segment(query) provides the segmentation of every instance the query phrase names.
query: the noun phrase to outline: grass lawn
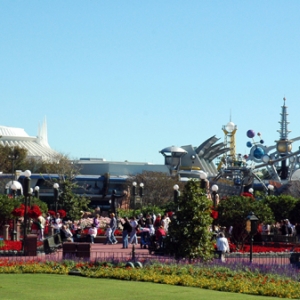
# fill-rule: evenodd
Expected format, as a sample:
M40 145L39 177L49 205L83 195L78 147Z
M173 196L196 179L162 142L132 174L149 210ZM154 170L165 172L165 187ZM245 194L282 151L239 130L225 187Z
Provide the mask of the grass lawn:
M217 299L240 300L254 300L281 299L275 298L222 292L206 290L195 288L157 284L153 283L114 280L106 279L94 279L76 276L37 274L0 274L0 300L10 300L14 299L31 300L37 298L45 300L51 299L55 300L60 299L86 300L93 299L128 299L132 300L139 299L154 299L175 300L179 299L190 300L198 299L205 300Z

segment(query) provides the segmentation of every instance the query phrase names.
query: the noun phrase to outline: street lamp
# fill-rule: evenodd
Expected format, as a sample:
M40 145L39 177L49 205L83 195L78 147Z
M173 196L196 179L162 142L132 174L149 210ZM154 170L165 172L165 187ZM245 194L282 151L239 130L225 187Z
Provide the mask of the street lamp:
M136 204L136 198L137 194L136 189L137 184L134 180L134 182L132 182L132 189L133 205L134 210L135 212Z
M134 181L132 184L132 190L133 202L134 212L136 208L136 204L137 188L137 183ZM140 201L142 205L142 198L144 195L144 185L145 184L141 183L139 185L139 191Z
M177 211L179 210L178 201L178 199L180 195L179 187L176 183L173 187L174 191L174 202L177 206Z
M23 238L23 245L24 247L24 242L27 235L28 211L28 203L30 196L30 184L31 178L30 180L31 172L30 170L26 170L24 173L25 176L23 180L23 192L25 199L25 204L24 219Z
M144 184L142 183L140 183L139 188L139 192L141 207L142 205L142 199L144 195Z
M57 215L57 211L58 197L58 193L59 185L58 183L54 183L53 185L54 199L55 212Z
M253 212L250 212L246 219L246 230L250 235L250 263L252 263L253 249L253 236L256 234L257 230L257 223L259 219L257 218Z
M201 189L205 189L206 188L207 174L205 172L201 171L200 174L200 180L201 178L200 185Z
M29 198L28 204L30 208L31 206L31 198L33 194L33 188L30 188L29 191L29 197L28 200Z
M212 189L213 203L213 207L216 208L218 204L219 200L219 197L217 193L219 188L218 185L214 184L213 186L212 184L211 191Z
M269 184L268 187L268 194L269 196L273 195L274 191L274 186L271 184Z
M35 186L34 191L34 196L37 198L39 198L39 193L40 187L39 186Z
M13 182L11 186L12 194L14 199L16 196L18 187L17 186L13 180Z

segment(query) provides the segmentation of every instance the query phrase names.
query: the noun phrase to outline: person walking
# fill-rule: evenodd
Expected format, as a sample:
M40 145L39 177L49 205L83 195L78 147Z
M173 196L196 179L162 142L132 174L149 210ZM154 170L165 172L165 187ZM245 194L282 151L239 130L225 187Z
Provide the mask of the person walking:
M125 249L128 248L128 235L131 233L132 229L131 225L127 217L125 217L123 223L120 219L121 225L122 223L123 229L122 235L123 247L121 248Z
M111 213L110 217L111 217L110 223L111 233L111 237L110 237L112 244L116 244L119 242L116 239L114 234L116 229L117 229L117 220L114 213Z
M228 241L223 232L220 232L217 239L217 249L219 252L219 257L222 262L225 262L225 253L229 253L230 251L230 249Z
M130 234L130 239L129 243L134 244L138 244L137 235L136 236L137 230L137 228L138 224L135 217L132 217L130 221L130 224L132 228L132 230Z

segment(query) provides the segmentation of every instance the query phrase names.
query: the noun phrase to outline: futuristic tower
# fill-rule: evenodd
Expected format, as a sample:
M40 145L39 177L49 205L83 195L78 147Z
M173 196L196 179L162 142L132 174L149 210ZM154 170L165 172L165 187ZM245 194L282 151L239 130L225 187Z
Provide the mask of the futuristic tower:
M280 135L280 140L275 141L275 145L268 147L265 146L263 140L261 140L257 143L248 141L246 145L250 148L250 153L246 161L252 161L259 164L255 166L255 169L266 167L269 173L271 179L278 181L290 179L297 166L299 167L299 163L300 161L299 157L300 151L292 152L292 143L300 139L299 137L293 139L289 139L288 136L290 132L288 129L288 118L287 107L285 104L286 98L283 98L284 102L281 110L280 129L276 131L278 131ZM252 130L247 130L247 136L253 139L256 133ZM259 133L257 135L261 136Z

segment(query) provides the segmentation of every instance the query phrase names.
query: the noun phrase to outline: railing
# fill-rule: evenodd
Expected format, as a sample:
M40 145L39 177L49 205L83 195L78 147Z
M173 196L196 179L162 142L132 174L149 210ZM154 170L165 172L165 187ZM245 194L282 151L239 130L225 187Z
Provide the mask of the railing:
M175 258L167 255L155 255L147 253L135 253L130 249L126 252L108 252L87 250L70 250L64 252L60 250L56 252L48 254L41 253L36 256L8 256L10 257L0 256L0 263L2 260L17 261L23 261L27 260L34 261L60 261L64 260L87 261L106 261L110 262L115 261L125 262L130 261L139 261L143 262L148 261L154 261L172 263L185 263L190 262L186 259L180 260L175 260ZM253 253L252 264L263 265L291 265L291 258L294 253ZM250 257L249 253L230 253L225 255L225 260L227 264L250 264ZM218 261L218 254L216 254L213 261ZM192 260L191 263L195 263L200 262L200 260Z

